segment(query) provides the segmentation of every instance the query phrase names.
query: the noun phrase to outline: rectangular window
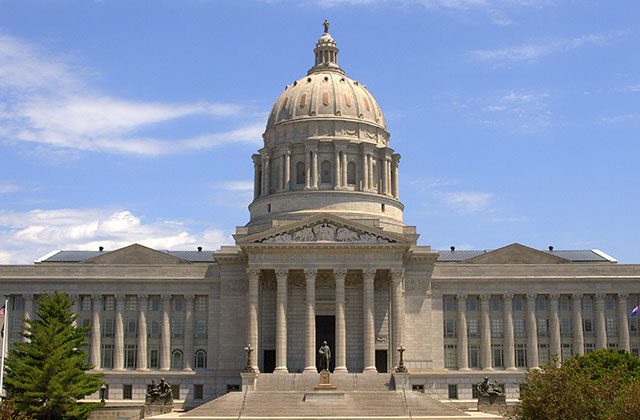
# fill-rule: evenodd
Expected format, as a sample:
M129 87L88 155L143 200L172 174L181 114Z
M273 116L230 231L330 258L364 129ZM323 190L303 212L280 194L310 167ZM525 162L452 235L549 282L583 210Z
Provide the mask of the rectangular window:
M194 384L194 399L197 400L201 400L204 398L203 395L203 385L201 384Z
M472 368L479 368L480 366L480 361L479 363L480 358L479 356L480 350L479 345L469 345L468 348L468 355L469 367Z
M526 332L525 319L515 318L513 320L514 336L518 338L522 338L526 337Z
M174 306L174 311L177 312L183 312L185 309L185 300L183 296L175 296L173 300Z
M456 337L456 320L454 319L445 319L444 322L444 337L447 338L452 338Z
M477 319L468 319L467 322L467 329L468 337L474 338L479 337L479 320Z
M458 395L457 384L449 384L448 387L448 398L451 399L458 399Z
M549 346L548 344L539 344L538 347L538 362L540 367L544 366L550 361Z
M587 354L595 351L595 344L593 343L584 343L584 353Z
M608 337L616 337L617 335L617 319L615 318L606 318L606 332Z
M561 347L561 353L562 351L561 359L563 362L567 361L571 358L573 354L573 350L572 345L571 343L563 343Z
M524 309L524 301L522 296L514 296L513 300L512 301L512 310L515 311L523 311Z
M115 325L115 321L116 320L107 318L108 319L103 319L102 326L102 337L106 338L113 337L114 337Z
M82 296L80 299L80 305L81 311L91 311L92 309L92 301L90 296Z
M137 336L137 328L138 324L136 319L126 319L124 323L125 332L125 337L132 338L138 337Z
M456 300L455 296L443 296L443 303L444 311L449 312L455 312L456 310Z
M128 296L125 301L125 310L128 311L138 311L138 300L137 296Z
M582 310L585 311L592 311L593 309L593 300L591 296L583 296L582 299Z
M147 329L148 327L148 337L151 338L159 338L160 336L160 321L158 320L151 320L148 324Z
M631 346L631 354L633 354L637 357L640 358L640 344L638 343L632 343Z
M542 318L538 317L536 320L537 328L537 333L538 337L548 337L549 333L549 328L548 319L546 318Z
M560 331L561 337L571 337L572 335L571 326L571 322L570 318L560 318L559 323L560 327Z
M124 384L126 385L123 385L123 399L128 399L128 400L132 399L132 385L128 384Z
M631 313L632 310L637 306L638 306L638 296L636 295L629 295L627 301L627 312Z
M113 345L111 344L103 344L102 347L102 368L106 368L111 369L113 368Z
M174 400L175 399L180 399L180 386L176 384L172 384L174 385L171 385L171 388Z
M516 344L515 347L515 355L516 367L527 367L527 363L526 344Z
M182 319L173 319L171 327L171 334L173 338L183 338L184 334L184 320Z
M195 322L195 338L207 338L207 320L205 319L196 319Z
M546 296L538 295L540 296L537 296L535 301L536 311L547 311L547 300Z
M136 367L137 359L137 345L133 344L126 344L124 350L125 368L134 368Z
M154 296L150 298L150 307L151 311L155 312L159 312L161 309L161 300L159 296Z
M583 333L585 337L591 337L595 336L595 332L592 318L583 318Z
M208 310L208 297L206 296L196 296L195 301L195 311L198 312L207 312Z
M159 350L157 346L150 346L149 351L149 358L148 362L149 368L159 368Z
M503 337L503 320L500 318L495 318L490 320L491 336L492 337L494 338L498 338Z
M618 347L617 343L608 343L607 347L611 349L617 349Z
M16 295L12 296L12 308L10 308L14 311L23 311L24 309L24 300L23 296L19 296Z
M113 296L105 296L104 299L104 311L114 311L115 309L115 300Z
M640 317L637 317L629 319L629 323L630 335L633 336L639 336L640 334Z
M615 300L613 295L606 295L605 298L605 306L606 310L615 310Z
M468 296L466 301L466 305L467 311L478 311L479 306L478 303L478 296Z
M492 344L493 366L497 368L503 368L504 366L504 349L502 344Z
M561 311L569 311L570 309L570 304L569 297L566 295L562 295L559 297L558 304L558 309Z
M21 337L22 331L22 327L23 323L21 319L19 318L15 318L11 319L10 317L11 325L11 332L10 337L14 338L17 337Z
M473 384L471 385L472 393L472 397L473 399L477 399L478 397L478 392L477 387Z
M424 384L412 384L412 391L417 392L419 392L424 393Z
M490 310L496 312L502 311L502 304L500 296L494 295L490 297Z
M85 328L90 326L91 324L91 320L86 318L84 319L79 320L79 323L80 327ZM86 332L85 336L88 340L91 336L91 329L90 329Z
M452 369L456 369L457 367L457 362L456 345L454 345L448 344L450 345L445 345L445 368Z

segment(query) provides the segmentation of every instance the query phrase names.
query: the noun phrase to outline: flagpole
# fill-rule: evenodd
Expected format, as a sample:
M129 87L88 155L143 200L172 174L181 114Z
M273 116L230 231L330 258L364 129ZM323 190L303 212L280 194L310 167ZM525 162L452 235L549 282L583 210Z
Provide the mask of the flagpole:
M5 306L3 327L4 333L2 339L2 350L0 366L0 399L4 398L4 390L3 386L4 372L4 366L6 350L7 345L8 341L7 339L9 334L9 329L7 324L8 316L8 298L5 298Z

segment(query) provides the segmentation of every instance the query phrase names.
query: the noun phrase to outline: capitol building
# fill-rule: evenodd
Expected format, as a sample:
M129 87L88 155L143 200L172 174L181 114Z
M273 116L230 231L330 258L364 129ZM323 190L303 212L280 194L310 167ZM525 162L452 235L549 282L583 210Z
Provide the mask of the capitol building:
M254 193L247 225L235 228L234 243L217 250L163 251L135 244L117 250L54 251L31 265L0 265L0 293L9 297L10 323L7 327L10 343L20 339L21 318L32 318L39 293L60 291L74 297L79 326L91 326L87 351L95 372L103 372L108 402L142 402L149 383L163 377L172 385L176 402L187 409L202 405L233 391L302 391L318 382L318 348L326 340L331 348L331 383L350 392L393 387L402 347L406 389L440 401L470 400L475 396L473 385L487 376L503 385L508 400L516 400L526 369L545 365L555 354L560 361L602 348L616 348L640 354L640 318L629 318L640 294L640 265L624 265L600 250L535 249L516 243L491 251L436 250L417 244L419 228L405 225L398 177L402 158L393 148L382 111L368 86L349 77L338 63L338 46L327 30L314 45L315 62L305 75L286 87L271 109L263 136L264 146L251 156L254 178ZM252 382L240 377L243 370L256 371ZM252 349L248 370L246 346Z

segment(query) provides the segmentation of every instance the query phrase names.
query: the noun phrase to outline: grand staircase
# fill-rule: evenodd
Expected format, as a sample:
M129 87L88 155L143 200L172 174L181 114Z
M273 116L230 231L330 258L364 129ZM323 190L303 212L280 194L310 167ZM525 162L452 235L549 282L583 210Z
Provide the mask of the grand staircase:
M322 399L314 399L313 387L318 384L319 376L311 374L261 374L258 379L255 391L231 392L184 413L176 413L160 416L165 419L187 420L218 419L271 419L294 420L327 419L353 420L368 419L425 419L470 420L474 418L501 418L483 413L468 413L440 402L422 393L401 389L396 391L390 374L354 374L332 375L331 382L338 388L332 396L323 391Z

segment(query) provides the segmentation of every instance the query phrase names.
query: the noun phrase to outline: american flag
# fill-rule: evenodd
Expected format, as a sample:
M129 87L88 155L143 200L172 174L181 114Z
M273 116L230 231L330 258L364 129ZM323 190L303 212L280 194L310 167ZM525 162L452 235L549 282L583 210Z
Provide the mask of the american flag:
M4 316L5 314L5 306L7 305L3 305L0 309L0 315Z

